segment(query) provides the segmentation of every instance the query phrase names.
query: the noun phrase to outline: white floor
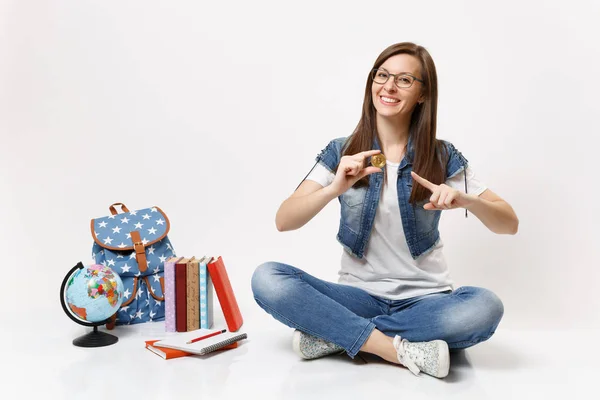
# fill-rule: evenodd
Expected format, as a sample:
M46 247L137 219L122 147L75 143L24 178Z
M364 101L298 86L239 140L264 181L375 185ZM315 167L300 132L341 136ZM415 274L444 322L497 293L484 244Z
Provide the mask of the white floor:
M144 348L144 340L157 339L164 335L164 326L162 322L119 327L111 332L120 338L118 343L109 347L90 349L74 347L71 343L72 339L88 331L63 318L52 323L40 321L39 328L21 324L18 328L2 329L3 352L2 399L29 398L31 394L48 399L160 399L291 399L429 398L458 399L540 399L544 398L599 399L600 390L597 381L600 377L598 331L533 332L499 330L491 340L453 356L449 376L442 380L423 375L415 377L405 368L389 364L367 353L353 360L346 356L336 356L310 361L301 360L291 350L292 330L278 323L265 314L265 318L245 322L241 330L248 333L248 338L239 348L203 357L187 357L165 361ZM216 327L224 323L218 319Z

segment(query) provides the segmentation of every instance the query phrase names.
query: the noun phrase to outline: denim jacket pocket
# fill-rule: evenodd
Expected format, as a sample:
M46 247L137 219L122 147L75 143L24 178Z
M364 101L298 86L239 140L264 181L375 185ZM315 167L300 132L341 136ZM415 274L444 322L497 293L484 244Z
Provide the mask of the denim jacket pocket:
M420 238L428 235L432 232L437 228L438 222L440 217L441 211L437 210L429 210L422 208L425 204L429 203L429 197L427 199L420 201L415 204L415 217L416 229L417 237Z
M340 196L341 202L345 205L349 207L355 207L363 204L365 198L366 192L366 187L356 188L352 187L349 189Z
M360 233L362 228L363 208L367 187L363 187L358 189L351 188L340 196L341 214L341 224L343 225L351 231L356 234Z

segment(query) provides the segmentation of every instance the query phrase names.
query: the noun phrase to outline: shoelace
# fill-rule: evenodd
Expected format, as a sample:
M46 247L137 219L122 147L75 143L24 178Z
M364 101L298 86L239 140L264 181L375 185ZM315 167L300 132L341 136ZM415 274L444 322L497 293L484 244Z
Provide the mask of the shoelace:
M405 346L408 342L406 339L402 339L398 335L393 338L393 344L397 352L397 356L400 363L408 368L413 374L418 375L420 371L419 367L418 367L413 359L407 354Z

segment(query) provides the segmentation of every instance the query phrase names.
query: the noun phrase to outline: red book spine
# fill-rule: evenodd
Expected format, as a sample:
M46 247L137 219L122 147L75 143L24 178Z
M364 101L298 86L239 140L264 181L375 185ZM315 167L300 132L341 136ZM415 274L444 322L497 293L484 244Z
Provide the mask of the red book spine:
M175 279L176 311L175 309L176 317L176 332L187 332L187 282L186 278L187 270L187 262L183 263L179 263L175 265Z
M238 330L243 325L243 319L236 299L224 264L221 256L207 265L207 268L211 278L212 282L223 312L229 331L234 332Z

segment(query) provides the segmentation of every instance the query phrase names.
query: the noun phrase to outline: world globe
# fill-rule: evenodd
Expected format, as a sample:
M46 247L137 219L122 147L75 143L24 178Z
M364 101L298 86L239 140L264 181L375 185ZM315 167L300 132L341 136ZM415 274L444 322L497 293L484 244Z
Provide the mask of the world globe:
M118 339L113 335L98 331L97 327L107 322L118 310L124 300L124 285L119 275L107 266L96 264L85 266L80 262L64 277L61 287L61 303L65 312L75 322L85 326L94 327L94 331L74 340L72 344L85 347L97 347L115 343Z

